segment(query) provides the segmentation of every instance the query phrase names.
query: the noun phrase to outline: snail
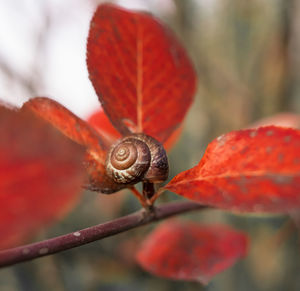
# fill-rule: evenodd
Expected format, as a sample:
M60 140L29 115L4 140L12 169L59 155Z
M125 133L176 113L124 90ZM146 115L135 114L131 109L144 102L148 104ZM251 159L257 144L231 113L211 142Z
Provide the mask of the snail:
M139 133L133 134L124 137L112 145L108 153L106 161L106 169L107 175L113 179L116 183L132 185L139 182L161 183L167 179L169 169L167 156L164 148L160 142L153 138L143 133Z

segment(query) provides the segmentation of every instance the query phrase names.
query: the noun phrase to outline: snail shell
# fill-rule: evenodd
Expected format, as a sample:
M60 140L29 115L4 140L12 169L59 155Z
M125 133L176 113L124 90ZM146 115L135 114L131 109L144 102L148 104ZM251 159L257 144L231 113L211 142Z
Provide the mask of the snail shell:
M150 136L143 134L132 134L121 139L111 147L106 160L106 169L107 173L116 183L127 184L134 184L144 180L152 183L157 183L165 181L167 178L169 169L167 156L162 144Z

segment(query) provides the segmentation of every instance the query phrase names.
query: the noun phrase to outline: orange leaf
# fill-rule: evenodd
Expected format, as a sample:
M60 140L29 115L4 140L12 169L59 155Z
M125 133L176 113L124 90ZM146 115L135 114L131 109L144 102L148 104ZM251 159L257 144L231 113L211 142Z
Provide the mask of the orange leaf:
M287 212L300 208L300 131L292 129L273 126L231 132L221 136L210 143L200 163L195 167L179 174L168 183L164 188L205 205L209 205L220 208L232 210L262 212Z
M87 62L90 78L105 111L115 127L124 135L134 132L143 132L164 143L174 130L179 127L186 113L192 102L196 84L196 78L193 67L184 50L172 33L149 14L137 12L131 12L110 4L104 4L99 6L91 22L87 48Z
M36 114L36 115L50 123L68 137L80 144L85 146L87 151L85 162L85 164L89 177L89 181L86 187L91 190L105 193L107 194L115 192L127 186L125 185L117 184L109 177L106 174L105 166L106 152L110 144L108 141L98 135L97 131L88 125L88 123L82 120L71 112L66 108L57 102L51 99L43 97L38 97L28 100L23 106L23 110L30 110Z
M142 244L137 254L137 259L140 265L148 271L159 276L173 279L199 281L205 285L209 280L218 273L232 266L238 259L246 255L247 249L247 236L241 232L238 232L224 225L204 225L188 222L170 221L162 224L151 233Z
M0 203L1 207L0 216L0 248L7 248L21 243L49 223L59 219L69 211L79 199L85 171L82 165L84 154L84 149L67 138L33 114L25 110L21 112L0 106Z
M105 151L105 146L96 131L92 128L84 121L75 115L62 105L55 101L51 99L44 97L37 97L31 99L23 104L23 108L29 109L37 115L51 124L58 129L67 136L73 140L80 144L99 151L99 159L105 160L104 149Z

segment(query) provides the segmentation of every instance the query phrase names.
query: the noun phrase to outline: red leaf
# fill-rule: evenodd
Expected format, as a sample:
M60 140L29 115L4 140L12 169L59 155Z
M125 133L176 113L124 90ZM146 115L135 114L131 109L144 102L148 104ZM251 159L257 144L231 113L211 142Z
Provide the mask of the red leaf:
M241 257L246 256L247 246L247 236L241 232L238 232L226 226L220 225L204 225L188 222L171 221L163 223L150 234L145 240L137 254L137 259L140 265L148 271L156 275L173 279L199 281L205 284L216 274L230 267Z
M124 135L134 132L143 132L155 138L161 142L165 141L180 124L192 102L196 84L196 79L194 70L184 50L172 33L149 14L137 12L131 12L110 4L104 4L99 6L91 22L87 48L87 62L90 78L106 113L116 128Z
M87 119L87 122L96 130L98 134L110 143L114 143L117 139L121 138L121 134L116 130L103 110L101 106L100 108Z
M82 166L84 149L67 138L28 111L19 112L0 106L0 203L1 207L0 216L0 248L10 247L19 244L34 234L47 224L60 218L68 212L79 199L85 170Z
M110 142L103 138L103 139L98 135L97 131L88 125L88 123L82 120L60 104L51 99L43 97L38 97L30 100L23 105L23 109L28 109L34 112L36 115L45 120L57 128L64 134L73 140L82 145L86 146L87 150L85 164L89 177L89 182L86 186L88 189L109 194L126 187L127 185L117 184L109 177L106 174L105 166L106 152Z
M84 121L75 115L62 105L55 101L51 99L44 97L36 97L38 98L33 98L23 104L23 107L29 109L42 118L50 123L57 128L63 133L70 138L80 144L99 151L99 159L105 160L105 146L96 131L92 128Z
M94 128L95 128L99 135L101 136L102 140L105 140L107 144L113 143L115 140L121 138L121 136L119 132L114 128L109 119L103 110L101 106L100 109L89 117L87 121ZM171 149L175 144L178 140L181 134L182 130L182 126L180 126L180 127L176 129L166 141L164 144L164 147L167 151Z
M300 208L300 131L292 129L270 126L255 129L236 131L221 136L210 143L200 163L195 167L179 174L170 181L164 188L203 204L230 210L264 212L286 212Z

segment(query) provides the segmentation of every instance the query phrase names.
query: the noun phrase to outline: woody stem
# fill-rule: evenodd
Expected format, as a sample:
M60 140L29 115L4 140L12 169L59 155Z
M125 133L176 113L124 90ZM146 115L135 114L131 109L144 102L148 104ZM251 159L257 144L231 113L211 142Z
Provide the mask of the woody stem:
M77 231L64 235L49 239L39 242L0 251L0 267L3 267L45 256L56 253L76 247L120 233L137 227L175 215L195 210L202 210L208 207L193 202L185 201L183 202L168 203L156 207L154 212L151 213L143 209L132 214L101 224Z
M150 200L155 193L154 184L150 182L143 182L143 196L148 200Z

